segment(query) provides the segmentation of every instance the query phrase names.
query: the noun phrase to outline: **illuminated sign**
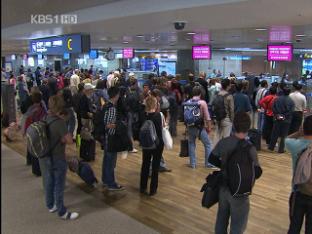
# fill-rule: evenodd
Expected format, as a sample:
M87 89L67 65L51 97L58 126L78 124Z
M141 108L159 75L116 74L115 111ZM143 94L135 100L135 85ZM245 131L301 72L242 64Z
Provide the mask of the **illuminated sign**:
M267 48L267 57L268 61L292 61L293 53L293 49L292 45L268 45Z
M288 42L292 40L292 31L291 27L287 26L272 26L270 29L270 42Z
M65 53L85 53L90 51L90 37L91 36L87 35L73 34L75 35L67 35L55 37L46 38L31 40L30 43L30 53L36 54L39 53L55 55L62 55Z
M192 58L197 60L197 59L201 60L199 59L211 59L211 50L210 46L193 46L192 49Z
M123 58L128 59L135 57L134 56L134 52L133 48L124 48L123 51Z

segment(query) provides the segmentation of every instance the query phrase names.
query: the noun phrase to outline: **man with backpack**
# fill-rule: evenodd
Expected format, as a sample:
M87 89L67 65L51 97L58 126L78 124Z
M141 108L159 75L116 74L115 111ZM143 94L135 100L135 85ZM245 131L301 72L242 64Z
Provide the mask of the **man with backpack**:
M203 100L200 99L202 94L201 89L198 85L193 88L193 98L188 101L184 104L184 120L187 127L188 137L189 142L188 143L189 149L190 163L190 167L194 169L196 168L196 156L195 152L196 144L196 139L198 136L204 145L205 151L205 167L210 168L215 167L209 163L208 160L211 150L211 143L209 138L209 134L211 130L211 119L209 114L208 109L207 103Z
M234 101L233 96L229 93L230 85L230 80L228 79L223 79L221 82L222 89L221 90L215 97L213 102L212 103L212 108L213 114L217 124L216 136L217 140L214 142L218 142L221 139L230 136L232 129L232 125L234 118Z
M219 204L215 229L216 234L228 233L227 232L230 217L231 221L230 233L243 234L247 226L249 210L249 196L252 192L252 188L255 182L262 174L262 170L258 161L256 148L246 140L251 124L250 116L246 113L242 112L238 112L234 118L234 126L235 134L220 140L212 152L209 158L209 162L215 165L221 169L222 177L222 183L219 189Z
M292 192L290 198L290 224L288 234L299 234L302 226L304 217L306 221L305 226L305 234L312 233L312 116L308 116L305 120L303 126L303 132L302 129L295 133L287 137L285 141L286 147L290 152L292 157L292 163L294 175L292 184L293 186Z

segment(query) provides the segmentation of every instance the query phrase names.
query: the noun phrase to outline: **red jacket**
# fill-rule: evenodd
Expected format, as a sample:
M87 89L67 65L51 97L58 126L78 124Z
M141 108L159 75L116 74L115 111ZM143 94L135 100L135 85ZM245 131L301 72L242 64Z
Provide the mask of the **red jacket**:
M265 110L266 115L271 116L273 116L273 112L272 110L273 104L275 100L278 97L275 95L271 95L271 94L267 96L266 96L259 101L259 105Z

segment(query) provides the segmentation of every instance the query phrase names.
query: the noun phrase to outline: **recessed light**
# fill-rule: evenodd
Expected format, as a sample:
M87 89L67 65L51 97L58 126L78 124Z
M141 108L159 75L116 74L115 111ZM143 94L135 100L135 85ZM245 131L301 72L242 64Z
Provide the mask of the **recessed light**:
M267 31L267 29L265 28L257 28L254 30L259 31Z
M298 34L295 36L300 37L306 37L306 35L304 34Z
M185 40L189 40L188 41L192 39L188 38L185 38Z
M145 36L142 35L136 35L136 37L141 38Z
M191 35L195 35L197 33L193 32L189 32L186 34Z
M130 43L127 41L122 42L125 44L126 44Z

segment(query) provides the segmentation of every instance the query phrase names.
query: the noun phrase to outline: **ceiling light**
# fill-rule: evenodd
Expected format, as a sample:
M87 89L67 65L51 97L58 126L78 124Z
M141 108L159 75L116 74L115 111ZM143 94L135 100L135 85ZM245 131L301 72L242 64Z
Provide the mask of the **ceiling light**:
M197 33L193 32L189 32L186 34L191 35L195 35Z
M185 38L185 40L189 40L188 41L192 39L188 38Z
M142 35L136 35L136 37L141 38L145 36Z
M126 44L130 43L127 41L122 42L125 44Z
M295 36L300 37L306 37L306 35L304 34L298 34Z
M257 28L254 30L259 31L267 31L267 29L265 28Z

